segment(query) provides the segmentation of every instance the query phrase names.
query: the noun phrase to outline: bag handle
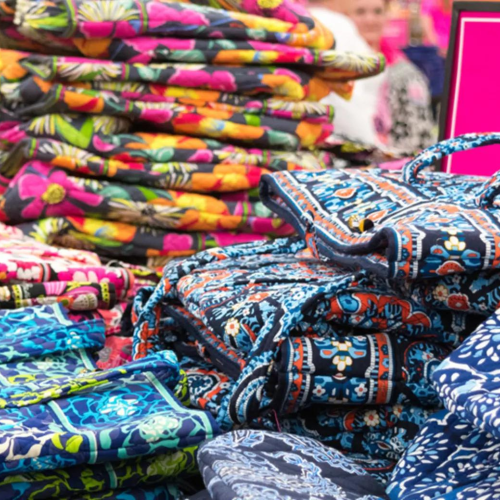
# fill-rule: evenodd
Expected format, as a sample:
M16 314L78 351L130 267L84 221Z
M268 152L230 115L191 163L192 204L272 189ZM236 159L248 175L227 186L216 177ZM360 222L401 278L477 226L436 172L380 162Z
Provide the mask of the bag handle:
M500 171L498 171L482 185L481 189L476 198L475 201L476 206L486 209L491 208L494 206L495 199L500 192Z
M403 167L402 180L407 183L412 184L420 182L418 175L423 169L431 166L437 161L451 154L479 147L497 144L500 144L500 133L491 133L487 134L467 134L450 139L442 141L424 150Z

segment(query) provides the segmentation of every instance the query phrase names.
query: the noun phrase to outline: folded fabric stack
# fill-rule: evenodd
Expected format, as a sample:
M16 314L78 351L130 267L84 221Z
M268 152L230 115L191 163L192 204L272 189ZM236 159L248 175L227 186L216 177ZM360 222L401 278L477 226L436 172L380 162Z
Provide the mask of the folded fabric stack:
M0 46L30 51L0 50L0 141L5 153L0 171L2 195L0 215L2 221L18 225L24 232L46 243L93 250L104 256L126 258L136 263L163 264L167 258L191 255L203 249L290 235L294 230L259 201L256 188L262 175L271 171L319 168L366 162L374 150L346 142L333 134L333 109L318 102L332 91L348 96L354 80L378 74L384 69L383 56L335 52L333 36L300 6L288 0L264 5L256 0L205 5L157 0L117 0L69 1L7 0L0 9L0 15L15 33L8 40L0 39Z
M498 305L500 246L497 235L500 224L495 198L500 178L457 177L422 170L447 153L500 142L500 135L473 135L435 145L407 164L402 174L373 169L280 172L261 178L262 201L296 229L301 236L210 250L176 263L167 264L158 287L141 289L134 302L134 359L168 347L177 352L188 375L193 405L210 411L225 430L237 425L264 426L318 439L349 454L369 471L383 480L430 415L442 406L431 377L436 368Z
M0 498L13 500L38 499L103 499L174 500L178 498L177 479L196 473L195 451L200 443L219 434L218 426L208 413L186 408L173 395L180 376L175 356L170 352L159 353L119 368L97 371L96 352L104 346L105 328L103 320L68 313L60 303L52 306L38 306L0 312L0 385L2 392L0 403Z
M103 368L115 367L131 360L132 338L123 334L121 322L124 313L131 299L140 288L146 285L154 285L158 280L156 274L144 269L118 262L103 265L97 255L87 251L58 248L44 244L26 236L18 229L0 223L0 250L2 257L0 263L0 311L18 309L40 305L50 305L59 304L67 310L69 317L86 318L90 321L103 321L106 335L105 343L99 351L98 367Z

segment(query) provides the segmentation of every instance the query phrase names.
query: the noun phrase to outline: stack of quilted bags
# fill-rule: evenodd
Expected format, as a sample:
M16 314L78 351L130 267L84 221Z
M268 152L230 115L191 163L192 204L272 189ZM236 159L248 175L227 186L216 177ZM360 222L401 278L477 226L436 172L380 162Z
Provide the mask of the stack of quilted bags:
M105 338L104 344L99 350L99 359L97 363L100 368L109 368L121 365L131 360L132 338L124 333L121 322L123 315L136 291L146 285L154 285L158 280L156 273L148 269L116 261L105 265L97 255L91 252L50 246L26 236L18 229L0 223L0 311L59 304L67 310L70 318L76 317L81 321L101 320L104 324Z
M105 326L102 319L91 319L70 314L61 303L0 312L0 388L0 498L13 500L40 499L59 499L174 500L179 498L178 482L196 473L195 451L200 443L217 435L220 429L208 413L184 407L174 393L179 390L180 373L173 352L158 353L120 368L97 371L96 352L104 346Z
M168 347L174 350L187 374L192 405L210 411L224 430L243 425L258 427L312 437L344 452L380 480L386 482L393 467L425 422L443 405L433 381L433 372L500 303L498 266L500 255L498 233L500 222L495 196L500 189L499 178L457 177L425 170L445 154L499 142L499 134L466 136L433 146L406 165L402 173L359 169L282 172L262 177L260 189L263 203L295 228L300 236L210 250L166 266L158 287L141 289L134 302L134 359L139 359Z
M198 471L195 456L199 444L219 434L219 427L208 413L188 408L186 377L180 370L173 352L159 352L131 363L132 338L122 335L121 319L128 303L137 290L156 281L156 274L137 266L116 262L104 265L96 254L86 251L53 247L25 236L19 229L0 224L0 498L9 500L54 499L176 500Z
M257 188L261 176L272 171L310 169L365 163L373 150L347 143L333 134L333 109L318 102L332 91L348 96L354 80L378 74L384 67L383 56L342 54L333 50L333 37L300 6L288 0L273 2L249 1L204 5L156 0L116 0L70 1L8 0L0 5L1 18L10 25L0 45L9 49L0 51L0 145L4 150L0 176L0 219L43 242L92 250L101 255L156 267L170 257L188 256L207 248L292 235L293 229L258 200Z

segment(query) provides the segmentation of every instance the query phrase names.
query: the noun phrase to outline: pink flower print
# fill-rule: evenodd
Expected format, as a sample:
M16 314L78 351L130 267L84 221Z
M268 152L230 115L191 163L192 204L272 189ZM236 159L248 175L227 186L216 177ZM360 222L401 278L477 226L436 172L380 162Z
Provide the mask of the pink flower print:
M111 36L114 26L112 22L84 22L80 24L79 28L84 37L89 39L94 38L105 38Z
M146 8L148 15L148 27L153 30L161 26L167 22L170 23L178 23L182 26L209 26L209 21L205 16L200 13L188 9L177 10L167 6L166 4L159 2L149 2L146 4Z
M169 79L168 84L183 87L206 87L210 79L210 75L206 71L200 70L190 70L178 69Z
M132 21L130 22L125 20L107 21L102 21L85 21L80 23L79 28L84 37L89 39L114 37L117 38L132 38L136 37L138 33L137 29L141 27Z
M212 31L209 36L210 38L219 39L224 39L226 36L220 31Z
M138 54L127 61L130 63L149 63L155 55L155 49L166 47L169 50L183 50L185 51L194 49L195 41L187 39L167 38L158 39L146 37L139 37L139 38L124 40L124 43L132 48Z
M237 88L233 75L227 71L214 71L212 75L213 81L213 88L224 91L229 92L236 92Z
M296 73L285 68L277 68L275 72L276 75L280 75L287 76L298 83L301 83L300 78Z
M20 176L17 184L20 199L23 200L33 199L22 209L21 214L22 218L29 220L55 216L81 216L85 215L85 211L71 203L69 199L76 200L91 206L97 206L102 200L101 196L86 192L81 187L76 185L69 179L64 171L58 170L51 170L41 165L30 170L34 170L38 173L27 173Z
M163 240L163 250L170 252L173 251L187 251L193 249L193 240L190 235L186 235L170 233L165 236Z
M62 295L65 290L66 290L67 284L66 282L47 282L44 284L46 292L48 296L58 296Z
M115 147L114 145L110 144L108 144L103 141L97 135L92 139L93 145L99 152L108 152L112 151Z
M195 50L195 40L193 39L165 38L160 39L162 40L153 39L157 42L156 43L166 47L170 50L182 50L180 51Z
M178 69L169 80L169 84L182 87L189 87L206 88L230 92L235 92L237 89L234 78L228 71L215 71L211 74L203 70L188 70Z
M150 122L155 123L166 123L170 122L173 116L173 111L168 109L163 108L146 108L141 110L140 119Z
M95 271L96 270L89 270L83 269L74 272L73 279L75 282L88 283L98 283L101 281L100 280Z
M211 163L213 160L213 153L212 151L207 149L203 150L199 149L201 150L197 150L194 154L189 157L189 162L206 163Z
M220 232L216 233L211 233L218 246L223 247L235 244L243 243L247 243L261 240L265 239L262 235L252 234L238 234L227 232L228 233Z

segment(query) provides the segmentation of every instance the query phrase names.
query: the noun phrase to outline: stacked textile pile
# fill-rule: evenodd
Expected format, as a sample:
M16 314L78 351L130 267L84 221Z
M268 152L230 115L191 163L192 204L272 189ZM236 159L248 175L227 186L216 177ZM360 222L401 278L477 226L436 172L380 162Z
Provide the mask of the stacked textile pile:
M273 170L324 168L352 161L364 163L372 151L351 145L333 135L333 108L317 103L333 90L348 96L353 80L378 74L384 67L383 57L343 54L332 50L333 36L299 6L286 0L266 8L256 1L211 6L148 0L122 3L115 0L59 1L17 0L1 7L21 37L43 49L26 52L0 51L0 93L3 109L0 124L0 140L6 153L1 170L3 195L0 214L3 220L44 242L95 250L99 254L145 263L149 258L186 256L207 248L289 235L294 231L260 202L256 191L261 176Z
M180 376L175 356L170 352L159 353L119 368L97 371L96 352L104 346L105 326L102 319L90 319L69 314L61 304L23 308L12 311L0 311L0 384L2 395L0 402L0 498L13 500L38 499L98 499L173 500L178 498L177 480L197 472L194 456L199 443L220 433L216 424L208 413L185 408L174 395Z
M135 299L134 358L168 347L177 352L188 375L192 404L210 411L225 430L240 424L272 427L318 439L351 455L372 473L383 480L429 416L442 405L432 381L433 370L498 306L498 211L494 198L500 184L497 178L458 177L421 171L445 154L500 141L500 135L473 135L436 145L409 162L402 174L373 169L284 172L264 176L261 182L262 201L297 229L300 237L210 250L165 267L163 277L156 289L142 289Z
M131 299L140 288L146 285L154 285L157 281L156 274L140 268L117 262L103 265L97 255L86 251L58 248L41 243L24 235L19 229L0 224L0 252L2 256L0 264L0 311L43 305L61 304L68 312L68 316L91 321L97 320L104 321L106 338L101 350L98 365L102 368L109 368L120 365L131 360L132 339L123 335L121 323L123 315Z

